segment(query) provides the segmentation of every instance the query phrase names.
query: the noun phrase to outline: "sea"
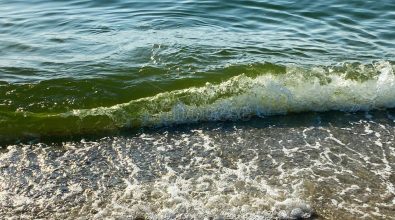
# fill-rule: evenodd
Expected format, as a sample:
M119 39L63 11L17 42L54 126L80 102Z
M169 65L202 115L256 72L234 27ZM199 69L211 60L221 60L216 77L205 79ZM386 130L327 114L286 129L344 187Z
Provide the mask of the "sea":
M0 0L0 219L73 219L198 220L329 219L395 219L395 0L387 0L148 0Z

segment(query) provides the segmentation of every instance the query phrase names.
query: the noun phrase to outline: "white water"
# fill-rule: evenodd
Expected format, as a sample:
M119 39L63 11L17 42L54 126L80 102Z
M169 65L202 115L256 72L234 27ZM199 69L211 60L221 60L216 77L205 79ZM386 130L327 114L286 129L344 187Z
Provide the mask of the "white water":
M153 97L144 98L126 103L113 106L78 110L63 114L63 116L77 115L82 118L95 115L106 115L112 119L114 123L121 127L126 126L143 126L176 124L203 121L233 120L251 116L259 116L283 114L295 112L340 110L341 111L352 111L391 108L395 106L395 79L393 67L389 62L382 61L374 64L371 68L361 65L357 70L363 72L377 72L376 75L366 80L358 80L348 79L345 72L336 73L334 69L325 69L320 67L312 68L310 72L296 67L288 67L286 74L278 75L267 74L254 77L249 77L243 74L232 78L220 84L212 84L208 83L203 87L180 90L158 94Z

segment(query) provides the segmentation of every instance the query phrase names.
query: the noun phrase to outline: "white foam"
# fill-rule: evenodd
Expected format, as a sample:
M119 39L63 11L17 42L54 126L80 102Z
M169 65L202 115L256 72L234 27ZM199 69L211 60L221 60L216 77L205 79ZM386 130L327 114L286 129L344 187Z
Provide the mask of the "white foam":
M323 71L315 70L314 74L306 76L306 72L289 68L287 73L282 75L274 75L268 74L251 77L242 74L217 85L208 83L203 87L187 89L161 93L153 97L144 98L110 107L100 107L95 109L75 110L62 116L75 115L81 117L96 115L108 115L117 126L164 125L200 121L231 120L255 115L257 116L279 114L292 112L337 110L346 111L368 110L376 108L390 108L395 106L395 79L392 65L388 62L382 61L375 64L375 70L380 74L365 81L348 79L344 74L328 74Z

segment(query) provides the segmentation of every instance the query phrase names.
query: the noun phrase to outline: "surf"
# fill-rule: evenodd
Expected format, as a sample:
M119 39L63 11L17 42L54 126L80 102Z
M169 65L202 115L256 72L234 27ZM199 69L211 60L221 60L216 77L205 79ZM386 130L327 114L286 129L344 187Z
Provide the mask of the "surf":
M110 106L106 106L87 109L79 109L58 113L51 113L15 112L1 113L1 125L0 134L5 137L15 137L49 135L70 135L115 130L123 128L131 128L165 126L180 124L213 121L239 120L251 117L264 117L272 115L282 115L303 112L346 111L351 112L390 108L395 107L395 88L394 65L388 61L380 61L369 65L346 65L341 68L335 67L316 66L308 69L296 66L287 66L284 73L273 73L267 72L260 74L241 73L222 82L216 83L207 82L204 86L194 86L172 91L161 92L153 96L141 98Z

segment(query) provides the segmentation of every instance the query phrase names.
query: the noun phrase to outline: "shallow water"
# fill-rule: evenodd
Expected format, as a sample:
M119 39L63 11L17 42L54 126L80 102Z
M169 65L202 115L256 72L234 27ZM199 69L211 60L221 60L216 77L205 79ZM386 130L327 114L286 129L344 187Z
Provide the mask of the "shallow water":
M395 214L394 168L395 46L395 2L390 0L368 1L270 1L262 0L244 1L206 0L104 1L20 0L16 1L0 1L0 147L0 215L7 218L104 219L110 218L185 219L294 219L298 218L337 219L391 219Z
M275 116L268 120L256 118L243 122L209 123L141 131L134 135L120 135L93 140L86 140L53 144L11 145L0 155L0 185L3 190L0 194L0 214L4 217L19 216L23 218L108 219L140 218L155 219L289 219L305 218L316 219L392 219L394 212L394 164L395 160L394 129L393 112L378 111L370 114L326 113Z

